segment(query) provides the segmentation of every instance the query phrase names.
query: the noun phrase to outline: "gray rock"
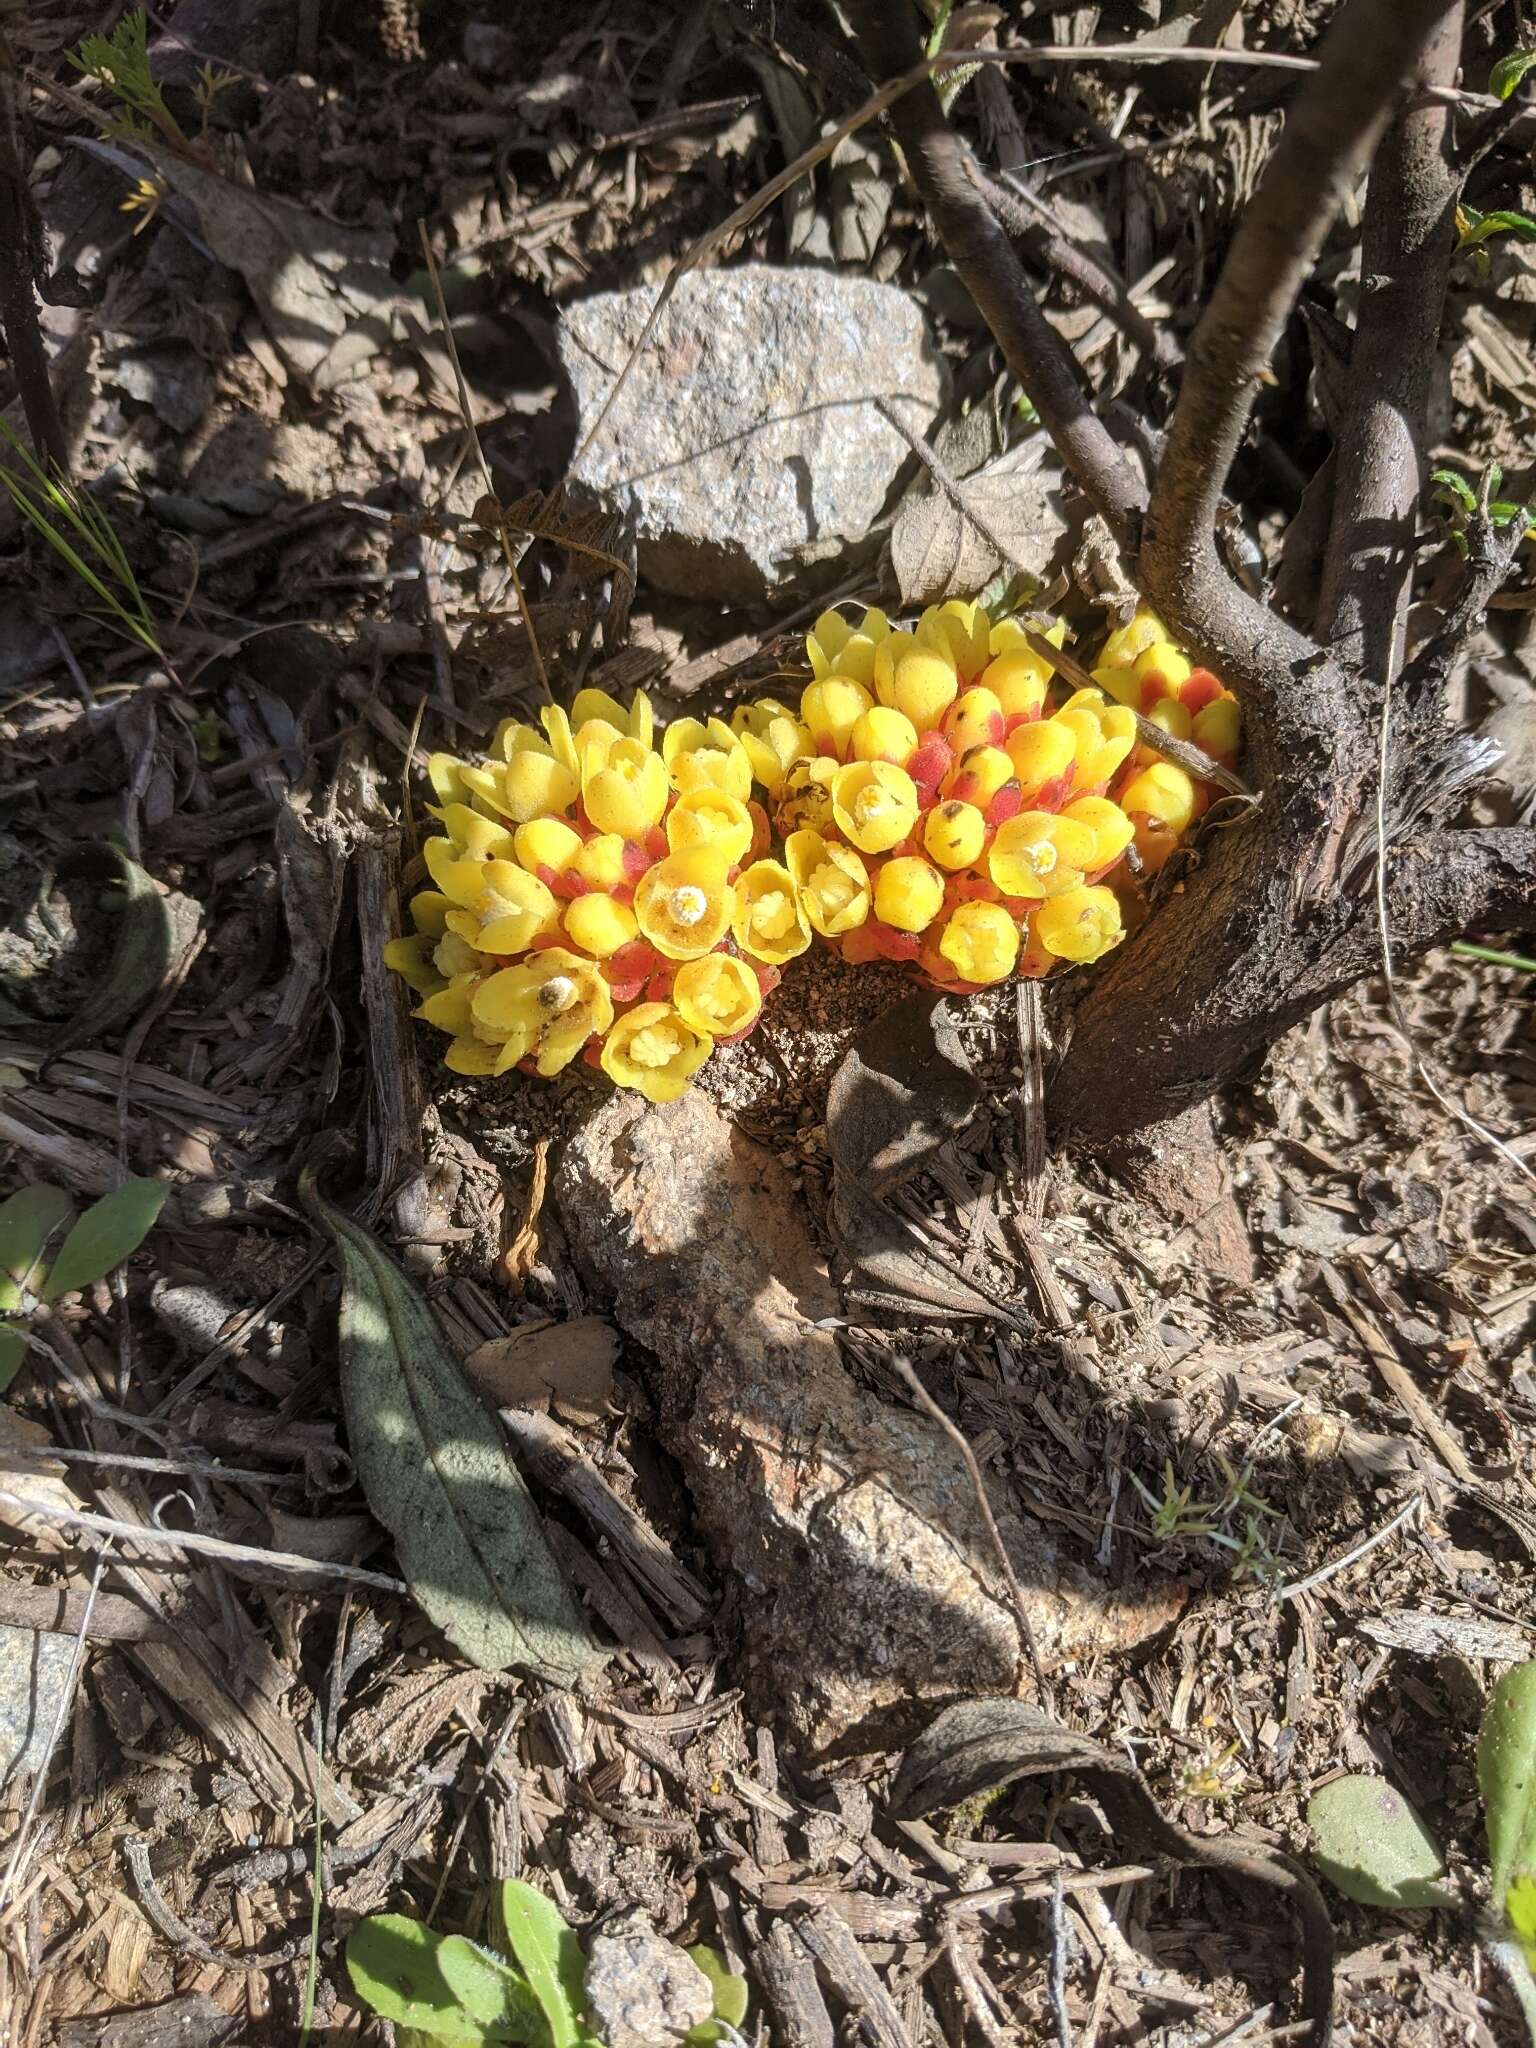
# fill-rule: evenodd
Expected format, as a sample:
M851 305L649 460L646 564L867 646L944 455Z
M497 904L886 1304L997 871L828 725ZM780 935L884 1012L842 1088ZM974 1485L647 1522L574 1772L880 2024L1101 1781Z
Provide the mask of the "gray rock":
M857 542L868 531L909 451L872 400L906 400L900 410L914 432L924 431L943 399L948 379L916 302L895 288L822 270L746 266L685 275L574 477L632 506L637 523L640 571L654 586L684 596L750 602L787 578L799 547ZM566 308L559 327L559 357L574 390L583 439L624 367L658 294L649 288L599 295Z
M0 1625L0 1785L12 1778L36 1773L47 1765L49 1745L76 1647L73 1635Z
M714 1994L708 1978L686 1953L658 1934L641 1908L631 1908L610 1918L590 1941L584 1982L587 2004L606 2048L672 2048L694 2027L711 2018Z

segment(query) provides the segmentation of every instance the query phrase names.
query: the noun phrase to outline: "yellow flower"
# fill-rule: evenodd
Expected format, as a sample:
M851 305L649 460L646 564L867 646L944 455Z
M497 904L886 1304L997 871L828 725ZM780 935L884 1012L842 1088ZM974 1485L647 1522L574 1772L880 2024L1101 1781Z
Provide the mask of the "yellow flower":
M738 735L722 720L713 717L706 724L692 717L673 721L663 736L662 753L673 787L680 795L702 786L717 788L745 803L750 794L753 775L752 762Z
M927 608L921 615L916 632L917 641L945 655L963 683L973 683L981 674L991 658L991 620L983 605L951 600L939 606Z
M566 905L562 921L565 934L580 951L605 960L637 936L638 926L634 913L628 906L605 894L590 892L574 899Z
M1131 666L1148 647L1158 642L1168 642L1169 636L1166 628L1154 612L1141 607L1126 626L1110 633L1099 658L1105 666Z
M836 675L808 684L801 697L801 719L820 751L846 758L852 733L858 721L871 706L872 700L867 690L857 681Z
M730 722L748 756L755 779L772 798L780 794L788 771L799 761L816 753L815 740L792 709L774 699L765 699L753 704L737 705Z
M593 720L601 720L621 736L631 737L647 748L652 745L654 720L651 703L645 692L637 691L627 712L610 694L589 686L578 692L571 707L570 722L579 737L583 725Z
M1108 703L1098 691L1080 690L1048 721L1072 732L1074 743L1072 792L1078 794L1100 789L1129 754L1136 740L1135 712L1126 706Z
M814 678L821 680L833 674L849 677L868 688L872 679L876 647L891 631L885 613L877 608L869 608L855 629L835 609L824 612L817 620L805 643Z
M985 843L987 829L982 811L974 805L954 799L941 801L924 819L923 842L926 853L945 870L958 871L972 866L981 856Z
M734 1038L754 1024L762 1006L761 990L756 976L745 962L734 955L714 953L681 965L672 986L672 1001L679 1015L692 1030L711 1039Z
M781 799L777 808L777 821L780 831L786 836L801 829L828 830L833 824L832 785L839 770L836 760L829 757L818 757L797 762L786 775Z
M1092 865L1096 841L1094 831L1087 825L1053 813L1035 810L1023 812L999 826L989 855L988 870L991 880L1009 897L1036 901L1078 889Z
M1073 731L1050 718L1020 726L1007 739L1006 750L1021 788L1023 803L1032 804L1045 792L1065 787L1075 762L1076 737Z
M531 873L545 867L558 874L569 868L580 853L583 843L580 834L564 820L553 818L536 818L519 826L514 835L515 856L519 863Z
M1133 669L1141 691L1138 708L1149 708L1151 703L1163 696L1177 697L1193 672L1193 666L1184 654L1171 642L1163 640L1151 643L1136 658Z
M985 809L1006 785L1018 779L1010 753L997 746L983 745L973 749L956 763L940 785L940 795L946 799L957 799Z
M458 802L451 802L440 807L433 807L433 813L443 824L453 858L481 861L492 857L512 859L515 855L515 841L505 826Z
M850 759L864 761L883 760L903 767L918 745L917 735L910 721L901 713L885 706L873 706L860 716L851 731L848 748Z
M875 914L881 921L897 930L913 933L922 932L937 916L943 904L944 882L939 872L926 861L914 856L902 856L883 863L877 878L874 902Z
M592 890L611 892L623 886L628 879L624 839L615 833L603 833L585 842L573 859L572 867L576 875Z
M852 762L838 770L832 784L833 817L841 834L864 853L876 854L887 851L911 835L920 812L916 786L904 770L886 761Z
M487 954L509 955L524 951L536 936L553 927L558 908L555 898L543 882L513 861L492 860L477 865L477 885L465 889L458 863L439 880L456 907L447 913L447 931Z
M667 842L672 853L701 845L713 847L730 866L738 865L750 849L754 834L754 823L745 803L723 791L704 784L678 799L666 817Z
M961 980L984 985L1003 981L1012 971L1019 953L1020 939L1017 924L1002 905L982 900L960 903L946 922L939 940L939 950Z
M1125 935L1118 901L1112 891L1103 885L1073 889L1046 902L1032 918L1033 932L1047 953L1080 964L1094 962L1119 944Z
M1001 701L989 687L973 686L961 692L944 716L941 730L958 757L982 746L1001 746L1005 735L1005 720Z
M392 939L385 944L384 957L386 966L400 975L415 992L423 996L431 996L444 986L444 977L437 969L431 957L435 942L429 935L419 934Z
M711 952L725 935L735 909L735 892L727 878L727 865L715 849L701 846L670 854L647 870L636 887L634 908L642 935L669 960L686 960Z
M1196 743L1218 760L1229 764L1236 758L1241 738L1241 713L1238 700L1229 693L1210 701L1194 716L1191 735Z
M428 756L426 765L429 781L439 804L466 803L468 794L462 779L462 771L467 764L455 756L444 752L435 752Z
M1196 785L1185 770L1166 760L1154 760L1126 783L1120 793L1120 805L1133 826L1137 852L1148 873L1158 873L1192 821L1197 796Z
M799 891L801 904L812 927L824 938L835 938L863 924L869 915L872 900L868 873L858 853L851 848L826 840L820 832L803 828L792 833L785 843L785 860Z
M692 1076L713 1050L713 1038L694 1029L669 1002L641 1003L617 1019L608 1032L601 1056L602 1070L618 1084L637 1090L654 1103L673 1101L686 1090Z
M1119 859L1133 838L1133 824L1121 807L1105 798L1089 796L1080 798L1067 805L1061 814L1063 820L1086 826L1093 836L1094 842L1092 854L1086 872L1099 873Z
M533 1055L538 1073L547 1078L559 1072L579 1053L591 1035L606 1031L614 1019L609 986L592 960L552 946L484 979L472 998L474 1025L503 1040L493 1071L500 1072Z
M792 873L777 861L765 859L754 863L737 878L733 934L742 950L771 965L779 965L804 951L810 943L810 932Z
M625 737L614 742L601 757L595 749L583 755L582 800L588 819L602 833L613 833L638 843L661 820L669 799L668 773L661 758L637 739Z
M1008 618L993 628L989 645L993 658L982 672L979 682L997 695L1010 724L1017 719L1032 719L1040 715L1054 668L1032 650L1024 636L1024 622ZM1057 619L1050 622L1028 621L1039 637L1060 649L1066 636L1066 621Z
M502 792L498 805L519 824L535 817L564 811L579 795L579 780L573 769L555 756L551 749L525 728L526 739L518 741L501 774Z
M876 693L881 703L906 715L920 737L937 726L959 693L960 681L952 659L944 649L936 650L907 636L894 634L878 648L875 672Z
M438 891L424 890L413 894L410 900L410 908L416 932L440 938L447 929L446 914L453 907L450 900Z

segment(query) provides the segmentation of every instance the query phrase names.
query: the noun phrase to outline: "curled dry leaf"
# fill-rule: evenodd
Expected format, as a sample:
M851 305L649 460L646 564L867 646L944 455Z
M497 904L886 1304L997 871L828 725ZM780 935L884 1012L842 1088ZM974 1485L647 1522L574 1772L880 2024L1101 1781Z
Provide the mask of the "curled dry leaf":
M422 1296L370 1235L320 1195L313 1170L300 1177L300 1199L338 1248L342 1270L339 1333L342 1400L358 1476L373 1512L394 1536L399 1565L421 1607L465 1656L483 1670L526 1667L557 1683L571 1684L601 1663L604 1653L587 1626L546 1543L540 1517L494 1419L470 1386Z
M615 1410L614 1365L618 1349L617 1334L611 1323L601 1316L586 1316L560 1322L546 1320L524 1326L478 1347L465 1358L465 1371L492 1408L527 1406L545 1410L552 1404L568 1420L585 1423Z

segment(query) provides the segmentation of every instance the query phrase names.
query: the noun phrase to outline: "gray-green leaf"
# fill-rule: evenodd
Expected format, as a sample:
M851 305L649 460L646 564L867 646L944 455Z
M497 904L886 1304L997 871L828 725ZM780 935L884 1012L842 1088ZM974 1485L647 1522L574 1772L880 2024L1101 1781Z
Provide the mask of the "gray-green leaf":
M524 1973L546 2016L553 2048L575 2048L588 2040L581 2018L584 2005L584 1960L575 1934L551 1900L531 1886L515 1879L502 1884L499 1905L507 1946Z
M487 2041L543 2044L547 2037L545 2016L528 1983L507 1961L461 1935L443 1937L435 1953L439 1972L464 2013L486 2029Z
M143 1243L159 1214L169 1191L167 1183L152 1179L135 1179L127 1182L92 1205L74 1224L51 1266L42 1293L49 1302L94 1284L118 1267Z
M73 1203L67 1192L44 1183L19 1190L0 1204L0 1314L8 1314L19 1306L22 1287L27 1284L47 1242L72 1213Z
M371 1236L321 1196L310 1171L300 1178L300 1198L339 1248L343 1281L339 1317L341 1389L352 1455L371 1510L393 1535L402 1572L423 1610L473 1664L490 1671L520 1665L558 1683L573 1684L605 1657L577 1607L546 1542L540 1517L494 1419L470 1387L422 1296Z
M746 1979L730 1970L724 1956L709 1944L696 1944L685 1951L710 1982L714 1998L713 2018L691 2030L685 2037L685 2048L706 2048L723 2038L721 2024L739 2030L744 2022L749 2003L749 1988Z
M1513 1881L1520 1876L1536 1877L1536 1662L1527 1662L1505 1673L1489 1697L1479 1734L1477 1764L1479 1785L1485 1805L1494 1897L1502 1904L1507 1900Z
M1360 1775L1341 1777L1321 1788L1310 1801L1306 1818L1314 1836L1313 1856L1322 1873L1347 1897L1359 1903L1392 1909L1426 1909L1455 1903L1456 1894L1443 1882L1445 1867L1439 1848L1408 1801L1383 1779Z
M24 1326L17 1324L0 1324L0 1395L6 1391L16 1376L25 1358L28 1347L27 1333Z

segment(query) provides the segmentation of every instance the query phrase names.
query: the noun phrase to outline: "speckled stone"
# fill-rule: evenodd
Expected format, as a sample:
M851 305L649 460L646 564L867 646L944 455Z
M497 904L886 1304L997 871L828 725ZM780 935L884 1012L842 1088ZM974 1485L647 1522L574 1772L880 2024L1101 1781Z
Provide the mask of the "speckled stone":
M15 1777L34 1774L46 1765L49 1744L75 1650L75 1638L67 1634L0 1625L0 1785Z
M792 552L811 543L842 544L862 538L877 517L909 448L874 408L877 396L896 402L913 432L923 432L940 405L948 380L918 304L896 288L826 271L753 265L688 274L680 281L593 445L572 475L634 508L641 572L656 587L687 597L749 602L775 587L793 570ZM653 288L597 295L566 308L559 329L560 357L577 399L580 441L596 420L657 298Z

